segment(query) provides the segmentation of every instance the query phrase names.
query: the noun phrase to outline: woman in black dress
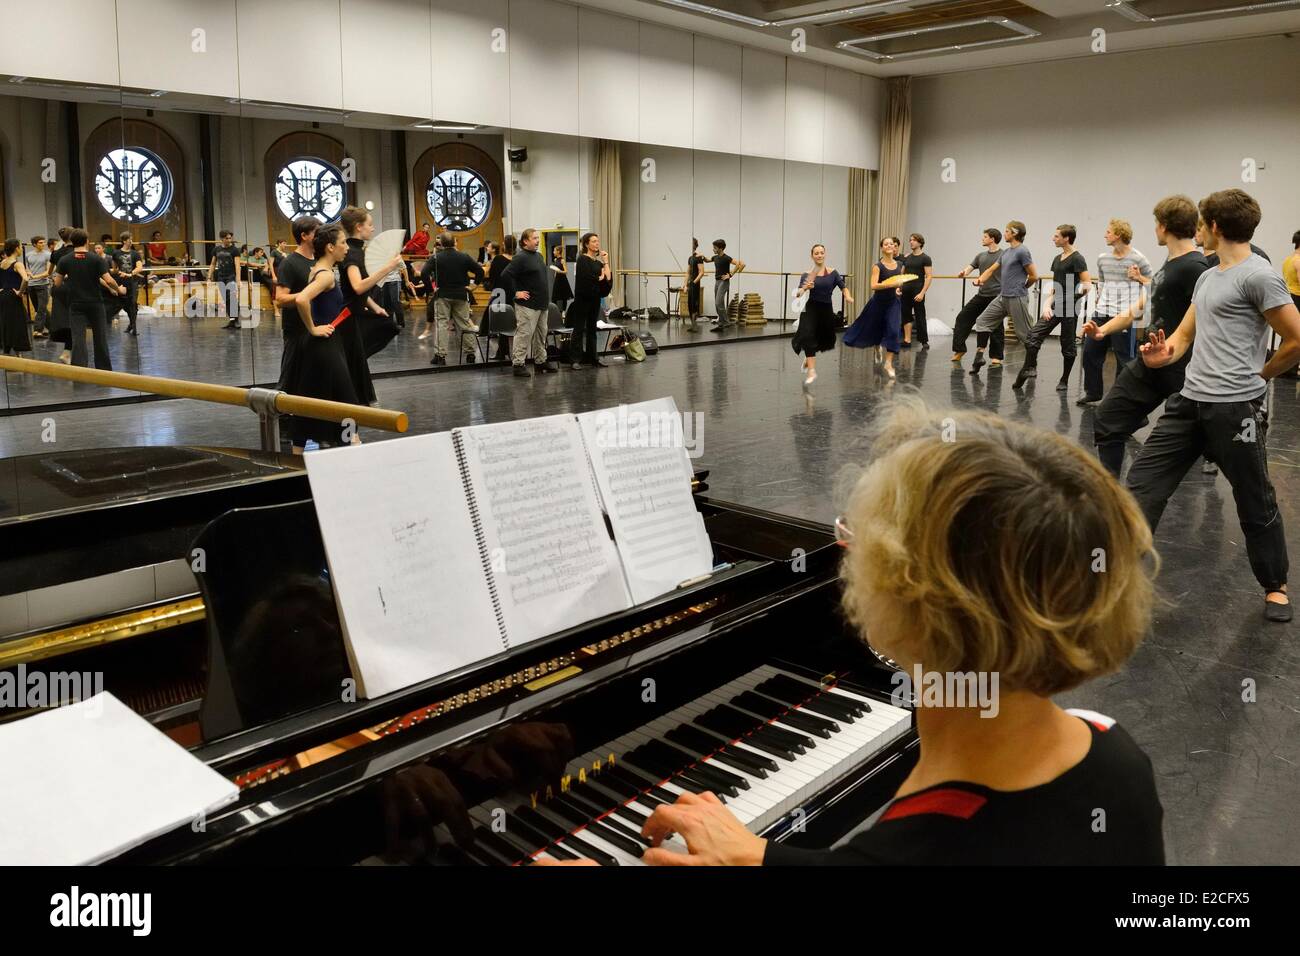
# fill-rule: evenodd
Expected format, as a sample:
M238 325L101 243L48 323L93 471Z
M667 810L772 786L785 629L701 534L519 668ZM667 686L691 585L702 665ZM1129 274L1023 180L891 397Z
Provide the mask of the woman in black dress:
M296 347L285 350L286 362L282 371L281 388L292 394L355 404L358 399L345 355L344 344L349 324L355 326L358 317L351 313L334 270L347 258L349 247L341 226L331 225L317 229L313 242L315 258L305 290L293 296L301 323L285 322L284 334L297 340ZM291 418L290 435L294 452L301 454L308 439L323 445L358 443L357 436L344 434L338 424L297 416ZM333 323L347 313L337 327Z
M575 291L572 305L566 318L573 330L572 341L571 368L577 370L584 363L594 366L604 366L597 353L596 338L596 325L600 315L600 302L612 289L612 281L607 252L601 250L599 234L587 233L580 238L581 254L575 267Z
M340 221L347 234L347 255L340 269L342 292L355 321L341 329L344 352L357 394L363 404L373 404L376 398L367 359L385 347L397 334L397 327L385 310L370 297L369 293L386 275L402 265L401 254L395 256L373 276L369 275L365 267L364 245L375 234L371 214L360 207L348 206L343 211Z
M834 349L836 335L836 318L833 306L833 293L838 287L845 302L851 306L855 301L838 271L826 267L826 250L823 244L816 244L811 248L812 264L810 270L800 276L800 292L807 291L809 299L791 343L795 353L803 353L805 358L801 368L804 373L804 388L811 386L816 379L816 353Z
M853 325L845 332L843 342L847 347L876 349L878 362L883 357L883 370L891 380L895 379L894 360L901 348L901 288L888 282L905 272L903 262L894 259L900 242L894 237L883 237L880 244L882 258L872 266L870 287L873 294Z
M552 251L552 260L550 268L555 274L551 298L560 308L562 312L567 310L569 304L575 297L567 275L567 268L562 245L556 245Z
M699 331L698 319L701 313L702 293L701 285L704 273L703 265L706 260L698 252L698 238L692 238L692 250L687 262L687 277L686 281L688 321L686 331Z
M28 326L28 317L24 297L28 275L23 260L21 244L17 238L10 238L4 241L3 256L0 260L0 351L6 354L32 350Z

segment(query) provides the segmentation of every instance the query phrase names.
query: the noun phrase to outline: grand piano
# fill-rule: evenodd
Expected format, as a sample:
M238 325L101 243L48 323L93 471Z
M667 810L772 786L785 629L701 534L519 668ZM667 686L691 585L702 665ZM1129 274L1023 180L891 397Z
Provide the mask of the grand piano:
M645 845L638 832L648 812L684 791L714 791L756 833L797 846L828 847L884 805L914 763L917 743L910 711L890 699L890 670L843 624L838 609L838 548L827 526L712 499L703 473L693 483L719 568L710 576L620 614L602 617L479 664L376 699L356 699L302 460L233 449L162 446L44 454L0 462L0 670L103 674L103 685L242 790L237 803L121 854L121 863L526 865L540 858L588 857L606 865L638 865ZM0 707L0 720L22 716L22 710Z

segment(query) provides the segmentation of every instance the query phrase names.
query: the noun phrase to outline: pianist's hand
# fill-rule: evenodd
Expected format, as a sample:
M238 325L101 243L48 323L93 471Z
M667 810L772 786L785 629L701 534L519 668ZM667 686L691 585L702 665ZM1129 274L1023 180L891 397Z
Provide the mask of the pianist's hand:
M380 792L386 835L385 859L390 862L414 862L432 852L437 842L433 828L444 822L458 845L473 845L473 823L459 791L441 770L420 763L401 771L383 782Z
M682 794L674 804L658 806L644 825L642 834L654 842L654 848L646 850L642 859L647 865L710 865L719 866L762 865L767 841L749 832L712 792L697 794L688 792ZM660 848L660 844L669 834L676 832L687 844L689 855Z

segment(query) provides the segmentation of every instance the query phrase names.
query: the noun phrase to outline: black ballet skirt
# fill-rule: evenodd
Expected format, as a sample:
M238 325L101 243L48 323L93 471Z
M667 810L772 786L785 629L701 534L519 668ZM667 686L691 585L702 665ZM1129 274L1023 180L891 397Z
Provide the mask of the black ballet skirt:
M285 324L284 348L280 389L291 394L360 405L349 368L344 345L347 326L356 324L356 316L349 315L329 338L310 335L300 320ZM310 439L322 444L347 444L339 424L295 416L290 419L288 429L293 445L301 447ZM327 325L340 315L347 306L342 293L337 285L312 299L312 317L315 325Z
M20 293L22 279L15 264L0 270L0 353L33 351L29 333L27 309Z
M882 346L889 352L898 353L901 342L901 300L894 287L874 291L856 320L844 333L843 343L846 347L863 348ZM902 273L905 267L897 260L893 269L885 268L882 261L877 263L879 270L877 281L882 281Z
M835 288L844 289L844 281L836 269L814 278L814 286L791 341L792 350L807 356L813 356L820 352L832 351L835 346L838 323L833 304L833 293ZM800 275L800 286L806 279L807 273Z
M551 295L551 301L556 302L568 302L574 299L574 295L570 284L567 275L563 273L554 272L554 282Z
M358 294L354 292L348 279L349 266L357 266L363 280L369 276L364 261L364 244L361 240L349 238L347 242L350 250L339 268L339 276L343 291L340 293L353 316L341 325L332 338L340 338L348 370L361 404L372 404L377 400L367 360L368 352L366 329L371 322L385 321L370 312L367 301L368 294ZM373 351L377 351L391 339L391 334ZM388 320L393 327L393 335L396 334L395 324Z

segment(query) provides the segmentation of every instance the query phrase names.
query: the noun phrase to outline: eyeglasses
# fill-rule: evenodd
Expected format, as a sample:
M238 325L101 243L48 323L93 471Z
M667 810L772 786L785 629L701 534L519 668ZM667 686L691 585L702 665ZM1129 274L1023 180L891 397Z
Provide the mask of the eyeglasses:
M841 515L835 518L834 525L837 543L842 547L847 547L853 538L853 531L849 528L845 518Z

